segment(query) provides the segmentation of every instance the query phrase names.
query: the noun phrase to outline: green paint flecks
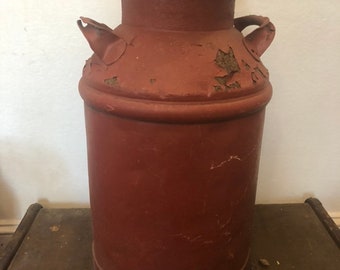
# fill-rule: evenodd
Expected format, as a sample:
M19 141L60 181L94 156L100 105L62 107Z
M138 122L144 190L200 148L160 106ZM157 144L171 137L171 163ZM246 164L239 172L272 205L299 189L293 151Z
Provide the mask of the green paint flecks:
M105 84L111 87L113 87L117 85L118 85L118 78L119 77L115 76L114 77L106 79L104 81Z
M238 64L233 51L231 47L230 47L228 52L225 52L220 49L218 50L216 55L215 62L219 67L225 70L226 70L229 75L234 73L240 71L240 68Z
M219 83L219 85L215 85L213 86L215 91L219 91L232 89L241 87L240 83L237 81L230 83L229 83L232 78L233 74L240 71L240 68L238 63L236 59L232 48L230 46L228 52L226 52L220 49L217 51L215 59L215 64L227 72L227 74L223 76L217 76L213 78Z

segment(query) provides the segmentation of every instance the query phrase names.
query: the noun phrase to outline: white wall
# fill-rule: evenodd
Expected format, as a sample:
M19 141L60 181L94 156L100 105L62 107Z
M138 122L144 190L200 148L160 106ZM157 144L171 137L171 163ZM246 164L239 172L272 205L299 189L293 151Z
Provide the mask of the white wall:
M75 23L80 15L88 16L113 27L120 23L120 1L60 0L0 0L0 195L0 219L20 218L30 203L40 202L47 206L87 206L88 194L85 137L82 101L78 94L77 85L85 59L92 53ZM259 14L269 16L278 29L276 39L262 59L271 72L271 79L274 89L274 96L268 107L264 138L257 199L258 203L301 202L307 197L313 195L319 198L330 212L340 211L340 87L340 31L339 0L330 0L323 4L315 0L302 1L284 0L238 0L236 15Z

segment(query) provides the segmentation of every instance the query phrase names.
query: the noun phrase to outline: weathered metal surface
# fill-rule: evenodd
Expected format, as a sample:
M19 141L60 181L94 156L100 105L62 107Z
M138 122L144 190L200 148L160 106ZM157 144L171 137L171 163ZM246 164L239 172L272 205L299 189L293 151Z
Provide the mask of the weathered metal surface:
M244 269L248 259L253 209L255 194L265 106L270 100L272 91L267 72L259 58L274 38L275 28L266 17L250 16L239 18L234 22L234 0L205 1L159 0L144 1L136 0L122 0L122 24L112 30L105 25L84 17L78 24L95 54L86 62L79 88L85 104L91 203L93 217L95 265L98 269L137 270L183 270L200 269L209 270ZM254 24L260 26L245 38L240 31L245 27Z

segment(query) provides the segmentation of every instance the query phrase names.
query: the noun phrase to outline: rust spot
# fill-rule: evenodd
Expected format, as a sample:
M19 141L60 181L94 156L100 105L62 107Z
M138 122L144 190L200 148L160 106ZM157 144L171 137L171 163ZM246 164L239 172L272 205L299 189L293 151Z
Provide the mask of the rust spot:
M156 81L156 79L152 78L149 80L151 84L154 84Z
M251 75L252 80L254 84L257 83L257 82L259 79L255 72L252 72Z
M254 70L260 74L261 74L263 78L266 78L267 77L263 71L258 67L255 67Z
M224 75L226 76L215 77L215 80L220 84L225 86L227 83L227 82L230 78L230 76L228 75Z
M239 88L241 88L240 82L236 81L232 83L228 84L229 79L230 81L230 77L229 75L225 75L227 76L215 77L215 79L219 84L223 86L223 87L214 85L215 91L220 91L224 89L225 90Z
M222 91L223 90L221 86L217 85L215 85L213 86L215 91L218 92Z
M111 87L113 87L117 85L118 85L118 78L119 77L115 76L114 77L106 79L104 81L105 84Z
M230 46L228 52L225 52L220 49L218 49L215 60L216 65L225 70L226 70L229 75L233 75L232 74L240 71L240 68L235 57L233 50Z
M249 64L244 60L242 60L242 64L245 66L246 70L250 70L251 68Z
M239 82L238 81L234 81L236 82L229 84L225 86L230 89L241 88L241 86Z

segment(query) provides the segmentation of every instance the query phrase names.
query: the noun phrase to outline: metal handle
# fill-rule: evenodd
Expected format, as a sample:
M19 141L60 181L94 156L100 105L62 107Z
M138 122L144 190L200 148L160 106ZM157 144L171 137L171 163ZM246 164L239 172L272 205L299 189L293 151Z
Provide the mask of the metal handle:
M99 23L89 18L83 17L79 17L82 19L77 21L78 26L87 40L91 48L94 52L106 65L110 65L116 61L122 56L126 49L127 43L121 38L114 34L112 29L105 25L106 24ZM86 26L83 25L85 22Z
M244 17L236 18L234 21L234 25L237 30L242 31L247 27L251 25L258 25L259 27L249 34L245 36L243 40L246 47L251 54L259 61L259 58L266 50L270 45L274 38L275 34L275 26L270 22L269 18L255 15L250 15Z

